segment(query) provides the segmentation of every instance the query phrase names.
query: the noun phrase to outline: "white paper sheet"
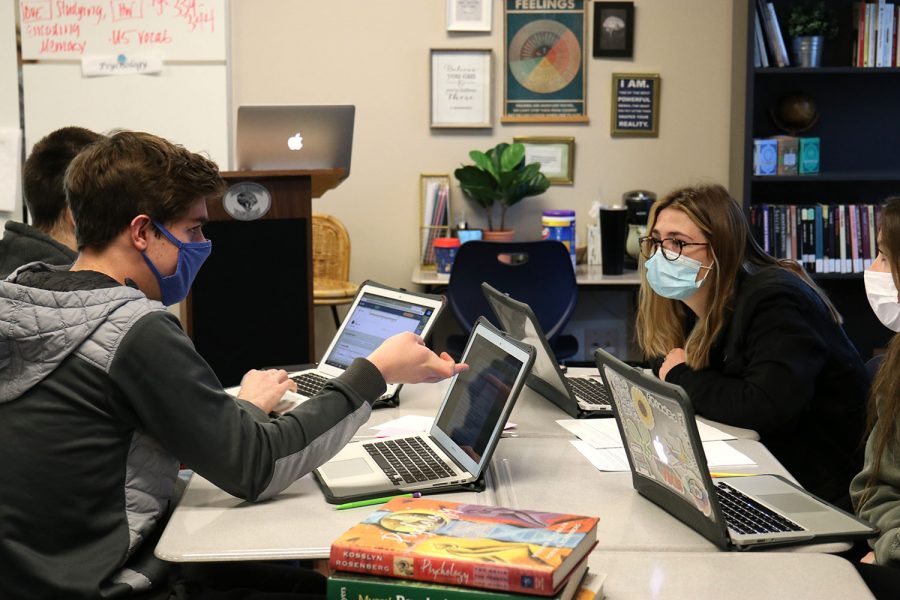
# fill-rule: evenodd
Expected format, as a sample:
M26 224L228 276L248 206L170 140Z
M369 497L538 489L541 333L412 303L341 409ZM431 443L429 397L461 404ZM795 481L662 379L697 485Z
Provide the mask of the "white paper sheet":
M556 420L558 424L595 448L609 448L624 447L616 423L614 419L564 419ZM705 442L710 441L737 439L735 437L705 423L698 421L697 423L701 441Z
M621 447L603 448L597 448L582 440L572 440L571 443L599 470L609 472L621 472L630 470L625 450ZM757 465L751 459L723 441L712 441L702 443L706 455L708 467L736 466L751 467Z
M391 436L406 435L425 432L430 430L434 421L434 417L429 417L413 415L405 415L382 424L372 426L369 428L377 431L376 437L381 438ZM516 427L515 423L507 422L503 430L508 430Z

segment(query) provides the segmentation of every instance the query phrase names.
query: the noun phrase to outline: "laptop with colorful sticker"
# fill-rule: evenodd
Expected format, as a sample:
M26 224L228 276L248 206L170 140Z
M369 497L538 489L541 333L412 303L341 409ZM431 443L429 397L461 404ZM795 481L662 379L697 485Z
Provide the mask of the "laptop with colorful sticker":
M708 469L691 403L683 388L662 381L641 369L629 366L600 348L595 355L597 367L612 396L612 405L632 473L634 487L641 494L723 549L748 549L753 547L845 541L874 537L878 531L864 521L827 503L780 476L766 474L750 476L712 478Z

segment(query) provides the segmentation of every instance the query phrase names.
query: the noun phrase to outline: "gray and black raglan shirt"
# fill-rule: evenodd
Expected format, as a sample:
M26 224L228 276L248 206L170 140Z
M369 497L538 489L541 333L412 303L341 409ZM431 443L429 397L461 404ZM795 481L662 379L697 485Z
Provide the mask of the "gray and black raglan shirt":
M150 587L159 573L143 540L157 535L173 495L180 461L234 496L253 501L269 498L334 455L369 417L371 403L386 389L382 376L370 362L358 358L343 376L330 383L320 395L274 420L253 405L229 397L170 312L138 290L99 273L35 264L21 268L0 284L0 587L4 598L61 597L84 598L125 596ZM243 341L236 339L234 352L240 352Z

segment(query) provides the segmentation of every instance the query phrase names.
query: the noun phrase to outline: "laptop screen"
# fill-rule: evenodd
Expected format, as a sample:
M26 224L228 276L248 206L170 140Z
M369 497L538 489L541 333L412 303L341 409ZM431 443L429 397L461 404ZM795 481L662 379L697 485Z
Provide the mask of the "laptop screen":
M481 462L506 405L515 388L523 366L523 362L481 336L475 336L464 360L471 368L458 375L435 423L435 427L462 449L468 457L477 463Z
M346 317L341 333L323 362L328 365L345 370L355 358L367 356L390 336L407 331L422 334L434 310L432 307L398 299L382 297L366 292L360 299L352 313Z
M648 389L625 377L605 363L601 368L609 385L620 423L624 444L635 474L648 478L660 486L673 492L711 521L717 521L710 501L710 495L697 460L698 450L692 444L684 412L679 402Z

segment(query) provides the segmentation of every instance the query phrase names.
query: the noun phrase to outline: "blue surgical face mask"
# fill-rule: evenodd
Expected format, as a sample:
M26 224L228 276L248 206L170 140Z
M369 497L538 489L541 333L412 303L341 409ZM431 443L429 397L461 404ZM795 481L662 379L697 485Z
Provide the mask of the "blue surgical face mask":
M701 268L708 270L712 267L705 267L699 261L681 255L674 260L668 260L662 254L664 250L660 249L645 263L648 283L655 293L663 297L676 300L685 300L694 294L700 287L706 278L697 281L697 276Z
M162 276L156 267L143 251L142 256L157 280L160 288L162 303L167 306L173 305L186 298L194 279L205 261L211 252L212 242L208 240L203 242L182 242L173 235L160 223L152 221L156 228L167 237L170 242L178 248L178 258L175 272L169 276Z

